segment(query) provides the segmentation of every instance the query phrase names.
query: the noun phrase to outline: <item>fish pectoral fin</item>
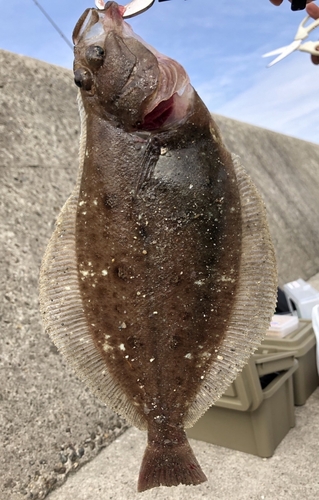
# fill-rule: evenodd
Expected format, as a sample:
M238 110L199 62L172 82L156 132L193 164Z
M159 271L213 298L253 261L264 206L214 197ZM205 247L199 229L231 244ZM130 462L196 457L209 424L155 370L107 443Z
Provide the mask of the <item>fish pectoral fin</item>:
M137 183L135 190L135 196L137 196L145 184L149 183L153 175L154 170L158 161L160 155L161 147L159 139L156 137L151 137L148 141L145 148L142 160L141 167Z

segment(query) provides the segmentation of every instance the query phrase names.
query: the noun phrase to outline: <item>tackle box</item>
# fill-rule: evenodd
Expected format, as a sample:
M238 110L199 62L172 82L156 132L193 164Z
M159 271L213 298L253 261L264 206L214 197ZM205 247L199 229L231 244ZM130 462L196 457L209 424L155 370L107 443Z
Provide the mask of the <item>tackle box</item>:
M275 314L272 318L270 325L265 338L271 337L282 338L286 337L290 333L294 331L298 328L299 322L298 317L286 314Z
M303 405L318 386L319 382L316 360L316 338L312 326L311 320L299 319L299 325L297 329L283 338L275 338L268 336L264 339L258 352L265 354L277 352L280 353L287 352L294 353L295 357L298 361L298 369L294 374L293 378L294 390L294 399L295 405Z
M276 352L274 349L266 353L259 349L251 358L225 393L198 421L187 433L189 437L262 457L268 457L272 456L277 446L295 423L294 410L293 383L292 378L298 367L298 362L294 357L294 352Z

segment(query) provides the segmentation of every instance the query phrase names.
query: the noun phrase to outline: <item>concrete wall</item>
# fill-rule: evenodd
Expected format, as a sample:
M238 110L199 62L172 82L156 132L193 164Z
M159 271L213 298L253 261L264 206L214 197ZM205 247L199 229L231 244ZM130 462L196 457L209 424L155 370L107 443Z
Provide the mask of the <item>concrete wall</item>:
M300 277L306 280L319 271L319 145L307 142L217 115L216 120L219 126L228 149L240 156L243 165L251 176L262 194L267 208L270 228L276 252L280 285Z
M76 91L70 71L0 50L0 296L1 337L0 352L0 449L0 499L43 498L50 489L63 481L67 473L93 457L98 451L120 433L123 427L121 421L89 394L64 363L41 328L38 306L37 282L40 263L47 242L53 230L55 219L74 184L77 170L77 155L79 132L79 124L76 101ZM299 277L307 278L319 271L319 245L317 232L319 205L319 146L300 141L218 116L217 120L228 148L242 157L242 161L262 192L268 209L271 228L278 257L280 281L284 282Z
M1 330L0 357L0 498L10 500L43 498L52 487L62 483L67 473L89 460L102 448L121 432L121 420L90 394L63 362L55 347L42 330L38 308L38 293L37 286L40 263L57 215L74 185L77 168L79 126L76 99L71 72L0 50L0 305Z

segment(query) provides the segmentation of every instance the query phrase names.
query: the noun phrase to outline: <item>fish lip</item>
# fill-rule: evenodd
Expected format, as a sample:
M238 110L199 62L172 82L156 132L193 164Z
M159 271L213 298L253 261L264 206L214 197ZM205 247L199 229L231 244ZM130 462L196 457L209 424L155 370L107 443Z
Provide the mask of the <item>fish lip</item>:
M123 21L123 15L124 7L120 6L115 2L107 2L104 9L94 8L89 8L83 13L74 30L73 35L73 42L75 46L82 42L87 43L102 42L105 38L109 30L111 29L119 31L130 27Z
M123 16L125 12L125 7L120 5L113 1L110 1L105 4L103 11L102 9L98 9L97 8L98 12L106 12L113 21L121 23L123 22Z

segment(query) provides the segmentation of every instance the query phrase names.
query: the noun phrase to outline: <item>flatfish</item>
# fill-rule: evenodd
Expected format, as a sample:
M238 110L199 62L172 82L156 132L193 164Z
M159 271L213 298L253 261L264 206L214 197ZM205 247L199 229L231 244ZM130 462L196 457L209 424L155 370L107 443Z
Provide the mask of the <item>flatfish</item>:
M197 484L207 480L189 445L185 432L226 389L262 339L274 310L276 297L276 266L263 203L254 185L237 159L233 159L224 146L216 125L207 109L191 85L185 70L175 61L161 54L138 37L123 19L123 8L115 2L107 2L104 9L88 8L74 28L74 80L79 89L78 98L82 130L80 143L79 172L75 188L62 210L43 260L40 277L40 301L44 324L54 342L79 375L99 398L135 426L148 431L148 442L140 470L138 490L143 491L160 485Z

